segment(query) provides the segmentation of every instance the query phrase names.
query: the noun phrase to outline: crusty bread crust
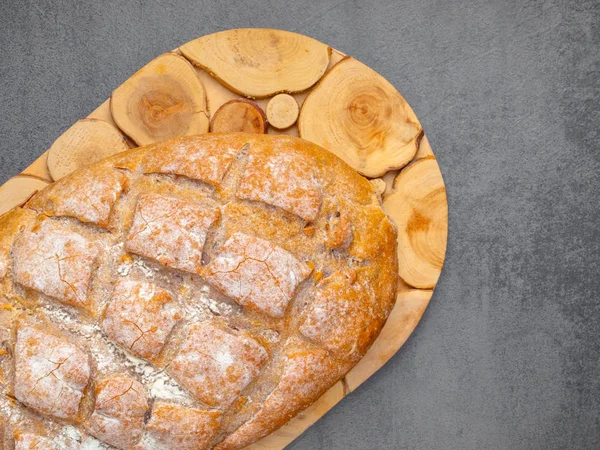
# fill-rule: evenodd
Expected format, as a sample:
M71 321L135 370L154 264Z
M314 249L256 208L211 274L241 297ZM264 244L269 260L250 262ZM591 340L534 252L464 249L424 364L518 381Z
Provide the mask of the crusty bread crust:
M320 397L361 359L378 335L393 306L397 287L396 233L371 184L334 155L307 141L291 137L216 133L175 139L122 153L74 173L39 192L26 205L0 216L0 323L2 330L0 419L4 424L5 448L34 443L68 449L93 437L118 448L156 449L213 448L222 450L243 448L280 427Z

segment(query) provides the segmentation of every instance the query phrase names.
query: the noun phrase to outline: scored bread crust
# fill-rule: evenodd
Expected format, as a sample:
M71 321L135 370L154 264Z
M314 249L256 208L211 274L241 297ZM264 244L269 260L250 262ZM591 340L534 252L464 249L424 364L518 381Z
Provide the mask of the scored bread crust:
M394 304L397 286L396 232L383 210L372 185L333 154L307 141L291 137L217 133L176 139L125 152L76 172L42 190L25 205L0 217L0 370L0 412L5 448L84 448L97 438L109 447L144 449L240 449L273 432L314 402L354 366L377 337Z

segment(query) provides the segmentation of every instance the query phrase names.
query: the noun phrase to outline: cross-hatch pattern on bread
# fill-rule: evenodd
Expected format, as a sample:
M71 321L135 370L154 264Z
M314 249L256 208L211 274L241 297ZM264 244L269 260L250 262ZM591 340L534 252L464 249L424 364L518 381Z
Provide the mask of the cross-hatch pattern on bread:
M0 428L4 447L59 449L86 448L155 449L241 449L280 427L319 398L361 358L378 335L394 303L397 284L396 236L371 184L326 150L296 138L234 134L214 134L176 139L123 153L70 175L38 193L27 204L0 217Z

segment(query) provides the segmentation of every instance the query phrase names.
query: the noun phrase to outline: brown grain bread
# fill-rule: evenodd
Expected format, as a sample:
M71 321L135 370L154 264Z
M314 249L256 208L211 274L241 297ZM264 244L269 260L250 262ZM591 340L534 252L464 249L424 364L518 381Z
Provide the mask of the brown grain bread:
M27 204L0 217L0 381L0 420L5 449L36 448L239 449L274 431L312 403L350 370L375 340L393 306L397 287L396 233L371 184L326 150L298 138L237 134L212 134L175 139L122 153L61 179L33 197Z

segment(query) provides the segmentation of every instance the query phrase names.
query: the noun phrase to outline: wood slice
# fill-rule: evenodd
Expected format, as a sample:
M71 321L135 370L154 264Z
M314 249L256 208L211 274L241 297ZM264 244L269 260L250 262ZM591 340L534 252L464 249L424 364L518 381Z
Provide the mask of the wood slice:
M297 121L299 114L299 107L297 102L294 97L288 94L278 94L269 101L266 111L267 117L269 124L278 129L285 129L291 127Z
M229 101L221 106L215 113L210 122L210 128L211 132L241 132L259 134L265 134L267 131L267 119L262 109L255 102L245 99L235 99Z
M250 98L262 98L282 92L293 93L303 91L315 84L323 75L328 67L331 50L327 45L308 37L287 31L264 29L236 29L224 31L199 38L180 47L182 54L194 64L210 73L222 83L235 92Z
M48 182L52 182L53 180L47 165L47 160L48 152L45 152L29 166L24 170L22 171L20 175L28 176L38 178Z
M41 190L49 184L48 182L39 178L19 175L10 179L0 187L0 215L1 215L13 208L24 204L36 193Z
M437 282L442 268L446 247L448 215L446 192L442 176L436 161L433 157L426 157L415 162L400 172L394 183L394 191L385 197L383 203L384 208L397 225L398 233L399 274L408 285L423 289L432 289Z
M53 179L57 180L78 169L117 153L127 150L129 147L124 136L112 125L102 120L94 119L80 119L55 141L48 151L47 163L49 171Z
M209 124L204 87L192 66L182 57L173 53L166 53L150 62L114 91L111 97L111 109L112 115L119 128L137 144L142 146L174 137L205 133L208 132Z
M21 175L30 176L42 179L49 182L53 181L52 177L48 168L47 162L48 150L22 172ZM112 118L112 115L110 111L110 99L108 99L92 112L87 118L90 118L102 120L116 127L116 125ZM133 143L128 142L131 147Z
M346 57L329 71L307 97L302 106L298 123L300 137L316 143L330 150L366 177L379 177L389 170L397 169L406 165L414 157L422 130L417 118L405 100L387 80L365 65L352 58Z

